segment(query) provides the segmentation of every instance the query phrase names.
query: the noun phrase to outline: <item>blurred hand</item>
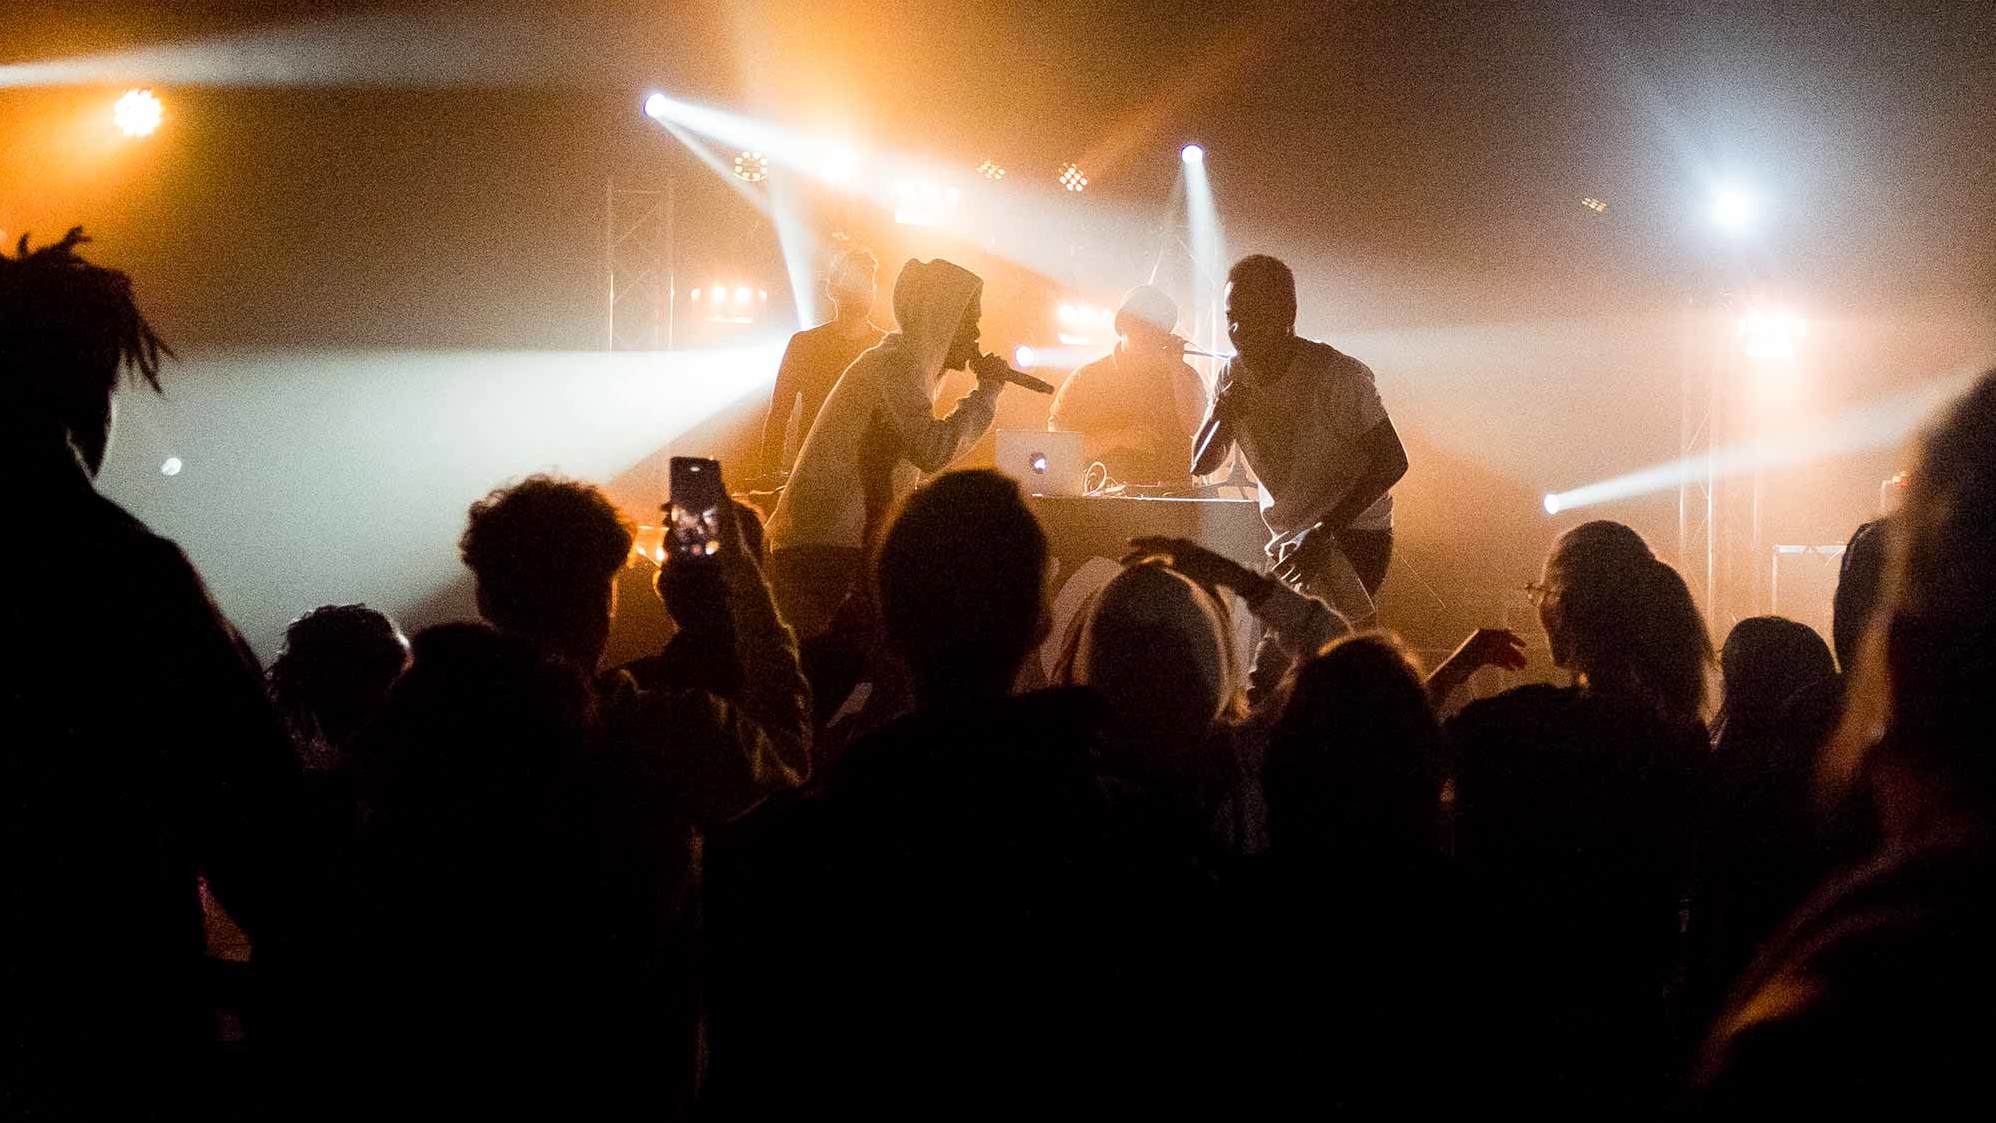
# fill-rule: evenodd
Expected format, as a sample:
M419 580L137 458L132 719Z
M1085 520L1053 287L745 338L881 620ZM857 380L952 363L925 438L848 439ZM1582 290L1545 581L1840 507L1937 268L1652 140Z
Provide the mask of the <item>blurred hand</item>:
M1526 666L1525 642L1511 630L1498 628L1480 628L1467 637L1458 647L1427 679L1427 690L1434 704L1439 707L1477 671L1486 667L1498 667L1510 670L1519 670Z
M1201 586L1230 589L1251 601L1265 590L1267 579L1244 566L1188 539L1159 536L1131 538L1130 550L1121 561L1126 565L1133 565L1155 557Z
M1499 628L1479 628L1463 641L1449 658L1448 663L1453 664L1460 662L1465 676L1486 667L1499 667L1510 670L1522 670L1527 664L1524 640L1511 630Z

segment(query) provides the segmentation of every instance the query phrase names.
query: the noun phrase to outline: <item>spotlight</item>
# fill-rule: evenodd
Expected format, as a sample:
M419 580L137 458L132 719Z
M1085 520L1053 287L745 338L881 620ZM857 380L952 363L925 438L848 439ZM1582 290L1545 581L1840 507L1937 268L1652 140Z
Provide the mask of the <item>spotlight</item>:
M646 116L656 120L663 119L667 112L669 103L667 98L662 93L654 92L647 97L643 105L643 110Z
M1738 322L1738 332L1743 341L1743 351L1749 359L1786 360L1795 358L1797 341L1807 336L1807 321L1801 317L1785 310L1756 308L1747 312Z
M703 289L697 288L693 288L690 293L690 299L695 302L701 301Z
M1711 216L1715 224L1728 233L1736 235L1744 232L1753 220L1758 209L1757 200L1743 188L1728 186L1717 191L1712 199Z
M170 477L177 475L182 471L183 461L177 457L168 457L161 463L160 470L162 475Z
M1607 212L1608 204L1604 201L1598 198L1592 197L1586 197L1581 200L1582 205L1598 214Z
M1553 493L1546 493L1543 499L1543 505L1545 512L1549 515L1557 515L1561 509L1561 502L1559 496Z
M735 156L733 162L733 174L744 181L752 183L763 181L768 177L769 163L763 153L752 151L742 151Z
M768 294L766 289L757 289L757 297L759 301L766 302L768 298Z
M158 128L163 116L162 104L149 89L133 89L118 99L113 108L114 120L120 132L129 137L142 137L150 135Z
M1181 149L1181 159L1188 164L1194 164L1203 162L1204 151L1203 147L1197 144L1188 144Z
M979 174L992 181L1002 180L1006 173L1006 169L992 160L986 159L979 164L976 169Z
M828 144L820 148L817 159L818 173L825 180L835 185L848 185L855 179L859 165L859 153L847 145Z
M1015 365L1022 370L1031 370L1035 365L1036 356L1033 347L1020 345L1015 350Z
M1062 187L1069 191L1078 193L1085 190L1089 181L1077 164L1070 162L1061 167L1057 175L1057 180Z
M738 286L734 291L734 298L736 303L741 304L747 304L750 300L753 291L748 286Z

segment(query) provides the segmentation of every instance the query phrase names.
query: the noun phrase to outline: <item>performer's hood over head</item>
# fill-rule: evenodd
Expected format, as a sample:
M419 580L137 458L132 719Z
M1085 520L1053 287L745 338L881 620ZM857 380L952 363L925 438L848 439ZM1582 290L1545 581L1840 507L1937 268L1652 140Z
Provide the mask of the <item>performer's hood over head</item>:
M940 371L970 303L981 293L983 281L971 271L941 258L927 262L911 259L904 264L894 287L893 303L898 329L885 343L906 350L925 375L933 379Z

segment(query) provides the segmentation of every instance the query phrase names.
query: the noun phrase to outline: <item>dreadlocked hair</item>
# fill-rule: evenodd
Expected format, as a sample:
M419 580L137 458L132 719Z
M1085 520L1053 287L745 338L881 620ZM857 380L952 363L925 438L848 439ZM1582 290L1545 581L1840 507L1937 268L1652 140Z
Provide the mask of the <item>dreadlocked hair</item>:
M123 273L91 264L76 253L77 247L90 241L80 226L71 228L61 240L30 251L28 234L22 235L12 256L0 250L0 392L25 404L63 407L114 391L121 370L135 374L158 393L160 356L175 357L137 308L130 279Z

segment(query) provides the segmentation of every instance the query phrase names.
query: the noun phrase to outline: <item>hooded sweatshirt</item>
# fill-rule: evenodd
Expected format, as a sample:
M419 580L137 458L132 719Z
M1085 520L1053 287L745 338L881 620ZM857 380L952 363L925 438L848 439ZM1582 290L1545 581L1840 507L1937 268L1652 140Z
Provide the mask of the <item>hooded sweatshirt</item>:
M869 511L882 511L913 484L917 473L939 472L962 454L993 422L999 385L981 383L940 420L933 416L932 394L948 351L972 299L980 293L983 282L973 273L945 260L909 260L896 281L893 302L899 329L853 361L833 388L800 451L793 472L766 530L772 552L800 546L862 547Z

